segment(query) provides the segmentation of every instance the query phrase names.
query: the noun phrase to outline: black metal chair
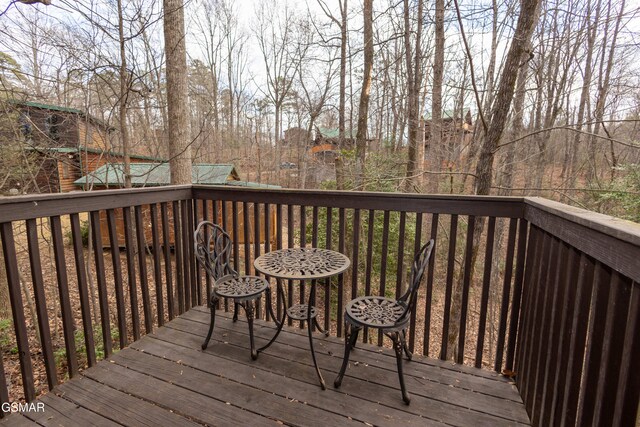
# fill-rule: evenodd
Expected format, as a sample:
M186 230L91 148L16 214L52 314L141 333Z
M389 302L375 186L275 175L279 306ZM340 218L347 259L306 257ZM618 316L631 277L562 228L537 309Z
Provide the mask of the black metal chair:
M256 276L241 276L231 267L230 260L232 241L229 235L219 226L208 221L201 221L194 234L196 259L204 268L213 281L208 306L211 312L210 326L205 340L202 346L203 350L207 348L214 328L216 312L218 301L222 298L232 299L234 304L234 311L233 322L238 319L238 305L244 309L249 327L251 354L252 359L256 359L258 355L254 343L253 326L255 301L259 300L265 290L269 290L269 283L263 278Z
M434 245L434 240L432 239L420 249L413 262L409 287L405 293L397 300L379 296L364 296L351 300L347 305L345 311L345 352L341 369L333 384L336 388L340 387L349 361L350 352L354 348L357 341L359 331L364 327L379 329L392 340L397 360L397 367L403 400L406 404L410 404L410 397L406 389L403 375L402 358L404 350L409 361L412 355L408 348L406 341L406 334L412 311L416 304L418 289L420 285Z

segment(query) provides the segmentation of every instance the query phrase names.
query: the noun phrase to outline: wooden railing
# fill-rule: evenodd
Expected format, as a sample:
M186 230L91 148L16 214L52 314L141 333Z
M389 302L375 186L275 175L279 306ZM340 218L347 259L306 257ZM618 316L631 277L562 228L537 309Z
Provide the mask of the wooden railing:
M0 233L6 278L10 301L14 335L2 345L9 346L15 343L14 352L19 360L21 377L11 377L9 381L22 383L23 395L9 395L5 368L9 360L0 361L0 401L4 403L22 398L30 403L40 391L34 376L34 364L44 367L46 374L45 388L51 389L66 376L74 378L83 367L95 365L99 357L109 357L116 344L120 349L140 338L142 326L145 333L150 333L155 325L161 325L200 300L185 301L191 288L181 284L188 283L193 266L189 255L192 243L191 187L185 186L123 191L119 190L5 198L0 199ZM62 321L61 335L52 337L51 330L58 312ZM149 282L147 252L153 253L153 289ZM87 224L91 226L91 244L86 248L82 238L88 235ZM124 256L120 252L118 233L125 235ZM57 283L57 293L54 298L45 283ZM169 236L175 236L175 254L170 253ZM108 229L109 242L102 241L102 226ZM144 229L151 227L151 241L146 241ZM25 265L31 274L29 281L23 272ZM34 305L35 316L24 308ZM105 246L109 247L110 257L105 252ZM160 267L162 257L164 261L164 270ZM91 293L97 288L97 298ZM148 221L143 222L143 211ZM93 258L92 266L86 261ZM33 294L33 304L28 303Z
M332 282L319 283L317 306L323 311L324 327L337 336L343 335L343 307L349 299L362 294L399 295L406 284L409 262L421 244L434 237L436 245L416 310L412 315L409 342L414 352L513 374L533 422L538 425L615 420L617 425L633 424L638 405L639 377L632 374L631 362L640 359L639 323L640 231L615 220L540 199L290 190L260 190L223 187L181 186L151 189L117 190L0 199L0 231L13 318L13 332L21 373L23 395L8 395L5 367L12 361L6 358L0 364L0 401L33 400L38 393L32 364L44 365L46 387L52 388L67 375L73 378L83 368L136 340L191 307L205 303L211 283L192 260L192 231L202 218L217 221L234 236L233 264L241 273L252 274L254 257L276 248L304 245L327 247L342 252L352 260L352 269ZM289 303L301 299L306 285L285 283ZM90 246L83 247L83 221L89 218ZM51 333L57 309L62 317L62 333ZM382 335L365 333L364 339L382 346ZM33 295L33 313L25 308L24 295ZM57 295L45 290L50 282L57 284ZM260 316L270 321L266 310L259 310Z
M640 225L623 221L542 199L532 198L526 200L524 218L532 224L527 249L525 276L516 358L517 384L534 425L635 425L640 391L640 376L636 372L640 354Z

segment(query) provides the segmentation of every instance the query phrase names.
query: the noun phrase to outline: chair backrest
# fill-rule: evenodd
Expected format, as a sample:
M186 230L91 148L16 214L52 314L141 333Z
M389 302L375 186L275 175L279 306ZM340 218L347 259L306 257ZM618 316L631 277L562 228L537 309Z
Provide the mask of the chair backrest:
M414 259L412 266L409 286L406 292L401 296L399 300L405 303L406 307L401 317L399 318L398 323L405 321L407 317L414 307L416 303L418 290L422 281L425 271L430 259L431 253L435 243L433 239L431 239L419 250Z
M237 275L237 273L231 266L230 261L232 241L229 235L219 226L209 221L202 221L198 225L194 234L194 246L196 259L204 268L209 276L215 280L230 274Z

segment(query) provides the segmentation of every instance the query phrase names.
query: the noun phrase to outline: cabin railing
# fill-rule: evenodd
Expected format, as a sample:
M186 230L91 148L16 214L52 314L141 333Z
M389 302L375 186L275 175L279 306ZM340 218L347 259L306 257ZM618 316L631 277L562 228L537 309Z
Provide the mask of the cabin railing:
M6 282L5 286L10 300L12 328L2 328L2 346L11 347L10 353L19 359L20 375L7 377L5 356L0 363L0 399L2 403L22 399L31 402L45 388L51 389L66 377L75 378L83 367L95 365L98 359L108 357L113 351L139 339L143 331L148 334L157 326L185 311L191 304L185 304L183 289L191 289L180 284L189 282L190 262L191 241L191 186L179 186L150 189L120 190L0 198L0 233ZM9 395L7 381L22 383L23 395ZM175 236L175 245L167 245L169 236ZM39 378L34 372L45 371L45 378ZM125 235L121 248L119 234ZM52 336L52 330L58 330L57 336ZM145 228L150 228L152 233L144 233Z
M632 425L636 424L640 389L640 376L636 371L640 353L640 225L539 198L526 198L524 218L531 223L527 252L524 285L516 355L516 382L528 412L534 425Z
M198 185L0 198L0 234L12 319L10 328L0 329L2 346L15 346L0 362L0 401L33 400L40 392L79 372L196 305L205 304L211 284L192 259L193 231L198 221L208 219L220 223L234 238L233 262L240 273L254 274L253 260L264 251L305 244L338 250L352 259L352 267L343 276L320 284L316 304L323 311L324 326L335 336L343 335L343 308L348 300L361 294L399 295L406 285L409 263L419 246L434 237L436 245L411 323L409 342L413 352L512 375L534 424L547 425L554 421L578 425L595 421L615 420L616 425L634 424L637 411L640 382L630 367L633 360L640 360L640 287L640 231L632 224L538 198L455 196L296 190L269 190ZM310 284L284 283L288 303L299 301ZM6 367L18 358L21 375L7 377ZM366 332L362 339L383 346L382 336ZM274 292L273 299L279 316L283 308ZM6 382L22 383L22 395ZM258 307L259 316L269 321L268 312Z

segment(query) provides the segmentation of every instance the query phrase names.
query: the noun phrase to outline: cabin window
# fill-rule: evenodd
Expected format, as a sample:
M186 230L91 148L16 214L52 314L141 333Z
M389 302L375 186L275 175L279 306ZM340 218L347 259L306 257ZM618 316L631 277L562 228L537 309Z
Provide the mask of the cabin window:
M46 117L45 124L45 131L48 137L53 141L59 141L60 137L60 126L62 122L62 117L56 114L52 114Z
M33 129L30 117L28 113L24 112L23 111L20 115L19 124L20 122L20 129L25 138L29 139L32 137Z
M63 179L67 179L71 178L71 174L70 165L68 161L62 161L62 177Z

